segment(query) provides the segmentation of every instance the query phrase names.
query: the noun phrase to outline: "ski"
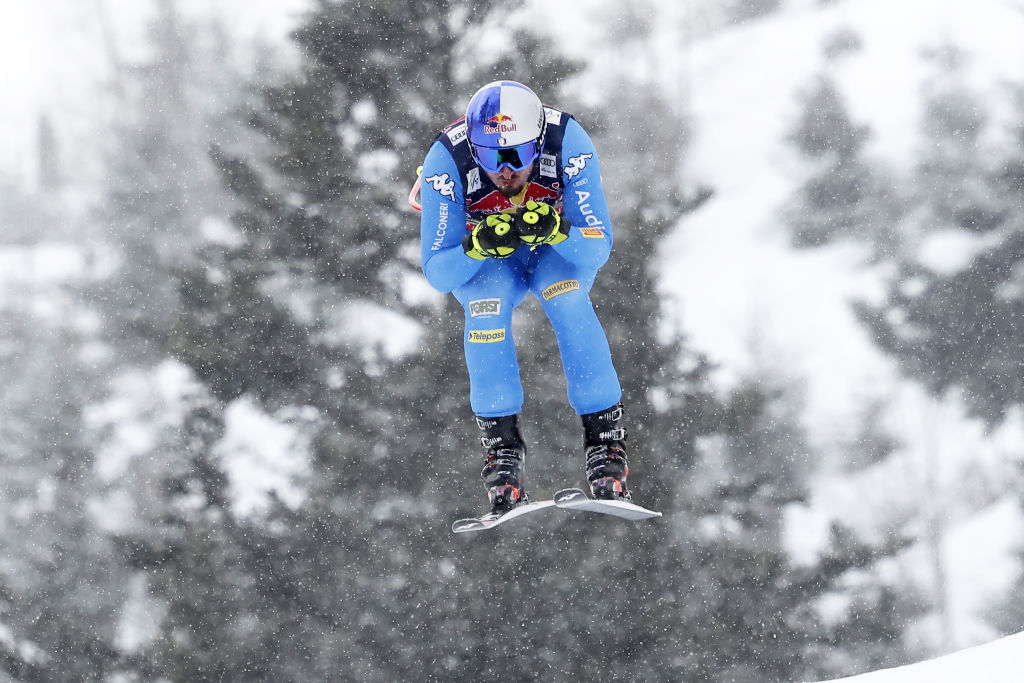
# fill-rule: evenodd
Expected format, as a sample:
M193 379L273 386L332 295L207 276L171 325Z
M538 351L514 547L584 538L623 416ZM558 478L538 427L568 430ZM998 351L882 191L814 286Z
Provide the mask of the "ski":
M651 518L661 517L662 513L648 509L630 502L615 500L601 500L590 498L583 490L576 488L569 488L558 491L553 498L554 505L561 509L602 513L634 521Z
M489 513L477 518L471 518L459 519L452 524L452 532L457 533L463 533L491 529L507 521L538 510L553 506L554 500L545 500L521 504L504 513L499 514Z

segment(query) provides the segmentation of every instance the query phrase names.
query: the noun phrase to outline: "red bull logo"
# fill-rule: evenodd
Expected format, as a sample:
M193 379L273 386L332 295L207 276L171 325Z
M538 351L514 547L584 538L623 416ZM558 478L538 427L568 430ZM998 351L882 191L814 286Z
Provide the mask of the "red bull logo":
M523 203L530 200L539 201L551 204L551 199L556 200L556 203L560 205L561 193L555 189L551 189L537 183L528 183L523 201Z
M561 194L558 190L548 188L538 183L528 182L522 193L516 197L514 201L495 190L467 205L467 212L475 215L476 219L483 215L504 211L512 211L526 202L531 200L538 201L554 205L557 209L561 209Z
M517 130L516 124L513 121L511 116L502 113L498 113L488 119L484 127L485 134L500 134L513 132Z

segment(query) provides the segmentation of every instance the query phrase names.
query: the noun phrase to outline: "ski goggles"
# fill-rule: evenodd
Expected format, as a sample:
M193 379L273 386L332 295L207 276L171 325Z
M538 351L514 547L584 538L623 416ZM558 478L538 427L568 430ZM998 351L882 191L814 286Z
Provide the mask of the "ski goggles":
M520 171L526 168L535 161L540 152L539 140L535 139L512 147L496 148L485 147L474 145L472 147L474 157L478 164L487 172L497 173L506 165L514 171Z

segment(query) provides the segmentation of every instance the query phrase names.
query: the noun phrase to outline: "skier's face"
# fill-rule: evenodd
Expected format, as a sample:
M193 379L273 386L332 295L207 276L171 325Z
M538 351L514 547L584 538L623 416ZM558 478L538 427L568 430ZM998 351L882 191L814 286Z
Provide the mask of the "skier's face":
M485 171L488 177L501 193L507 197L511 197L519 193L525 185L533 168L533 164L530 165L518 171L514 171L507 166L500 169L497 173Z

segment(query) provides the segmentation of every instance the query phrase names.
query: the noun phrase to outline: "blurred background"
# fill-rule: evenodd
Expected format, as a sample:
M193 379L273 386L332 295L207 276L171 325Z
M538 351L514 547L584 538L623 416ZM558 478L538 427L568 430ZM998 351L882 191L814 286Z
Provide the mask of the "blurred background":
M0 4L0 681L590 680L752 682L825 679L913 661L1024 630L1021 572L1024 433L1024 76L1024 3L1019 0L714 0L540 3L302 0L43 0ZM452 535L450 523L485 508L477 433L468 404L460 307L428 286L419 271L419 217L405 201L427 147L482 83L518 79L581 121L598 145L617 245L592 294L625 388L634 497L666 516L641 524L582 514L535 515L486 534ZM535 498L585 482L580 427L568 404L555 340L538 305L523 304L515 325L527 397L528 485Z

